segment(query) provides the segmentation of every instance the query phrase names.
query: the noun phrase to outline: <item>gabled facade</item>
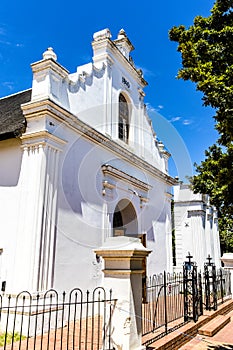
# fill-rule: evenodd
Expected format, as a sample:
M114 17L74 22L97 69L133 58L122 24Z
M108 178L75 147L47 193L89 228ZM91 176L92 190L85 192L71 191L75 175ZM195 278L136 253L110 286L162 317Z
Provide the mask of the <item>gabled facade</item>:
M152 274L163 270L172 271L171 200L170 189L174 182L168 173L168 162L169 154L164 148L162 142L158 143L144 104L144 88L147 84L142 75L142 71L137 70L130 55L133 47L125 32L121 29L116 40L111 40L111 32L107 29L94 34L92 43L93 51L93 62L77 68L76 72L71 74L57 62L56 54L50 47L43 55L43 59L31 65L33 73L32 89L0 99L0 195L2 199L0 205L1 218L0 222L1 280L6 282L6 291L27 289L31 291L44 290L53 287L57 289L70 289L74 287L91 288L102 283L102 260L94 254L94 249L103 245L107 237L122 235L140 237L145 245L152 251L147 263L147 273Z

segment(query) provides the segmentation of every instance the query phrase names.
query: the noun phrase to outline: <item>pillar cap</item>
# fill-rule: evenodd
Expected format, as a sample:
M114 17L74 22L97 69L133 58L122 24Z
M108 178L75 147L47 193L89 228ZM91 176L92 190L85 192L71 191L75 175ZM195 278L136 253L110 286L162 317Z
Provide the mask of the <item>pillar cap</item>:
M102 247L95 249L95 253L103 257L145 257L151 253L151 250L149 250L145 247L141 243L140 239L132 237L120 236L116 237L108 237Z
M224 264L224 267L229 267L233 268L233 253L224 253L222 257L221 256L221 260Z

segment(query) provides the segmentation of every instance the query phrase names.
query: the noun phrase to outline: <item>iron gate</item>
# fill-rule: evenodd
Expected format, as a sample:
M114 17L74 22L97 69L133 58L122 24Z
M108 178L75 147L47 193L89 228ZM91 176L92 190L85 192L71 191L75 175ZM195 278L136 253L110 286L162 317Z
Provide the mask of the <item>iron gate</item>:
M202 296L202 292L201 273L197 271L197 266L195 262L191 261L193 257L192 257L189 252L187 258L188 260L184 262L183 269L183 273L184 279L183 277L184 289L184 321L194 320L196 322L198 318L203 312Z
M211 262L212 258L208 254L207 261L204 265L204 275L205 295L205 306L206 310L217 310L217 281L216 268L215 263Z
M221 269L217 270L210 257L207 258L207 262L204 266L204 273L198 272L197 264L192 260L192 256L189 253L183 265L183 272L171 274L165 272L162 274L155 275L147 279L147 281L144 292L144 302L142 306L142 334L145 335L150 333L163 326L166 333L171 330L168 326L169 323L179 318L183 318L184 322L192 320L197 321L199 316L203 314L203 309L216 309L218 303L223 303L225 299L231 297L231 292L230 287L231 283L229 270Z

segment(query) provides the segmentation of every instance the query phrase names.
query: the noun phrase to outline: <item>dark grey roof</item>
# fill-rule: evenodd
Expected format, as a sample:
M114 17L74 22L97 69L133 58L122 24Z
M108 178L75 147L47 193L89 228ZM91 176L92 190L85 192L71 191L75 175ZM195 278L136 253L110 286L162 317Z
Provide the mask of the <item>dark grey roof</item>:
M22 135L26 128L26 120L23 115L21 108L21 104L31 101L31 89L25 91L0 99L0 140L18 137Z

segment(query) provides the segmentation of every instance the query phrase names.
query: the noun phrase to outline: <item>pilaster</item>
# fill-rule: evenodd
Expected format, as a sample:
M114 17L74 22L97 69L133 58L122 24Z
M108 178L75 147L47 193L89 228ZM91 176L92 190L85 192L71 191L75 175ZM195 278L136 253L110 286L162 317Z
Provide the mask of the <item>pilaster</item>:
M113 61L109 56L106 60L106 69L105 73L104 90L104 104L105 122L104 129L106 134L111 136L112 137L112 91L112 67Z
M200 209L201 210L189 210L188 213L188 217L191 219L190 224L192 235L193 245L192 245L194 250L193 251L194 260L196 260L198 266L201 267L206 257L206 247L205 232L204 228L205 222L205 211Z
M173 269L173 257L172 238L172 227L171 208L171 204L172 194L168 192L165 192L165 202L164 209L166 212L166 220L165 224L166 234L166 242L167 262L167 266L166 270L167 272L171 272Z
M19 222L17 236L17 245L18 249L16 253L15 260L16 280L10 289L35 291L42 290L52 287L53 279L54 250L56 235L57 188L59 155L65 142L57 137L45 131L22 135L22 150L23 152L21 172L19 183L21 189L19 209Z
M143 123L145 116L145 105L144 100L145 94L143 90L141 89L138 90L139 94L139 111L138 130L138 139L137 141L140 148L139 150L139 154L142 158L143 157L145 156L144 137L144 127Z
M220 257L221 259L220 243L220 239L218 225L218 220L217 211L218 210L214 209L213 216L213 228L214 246L214 260L217 268L220 268L221 266L221 262Z

